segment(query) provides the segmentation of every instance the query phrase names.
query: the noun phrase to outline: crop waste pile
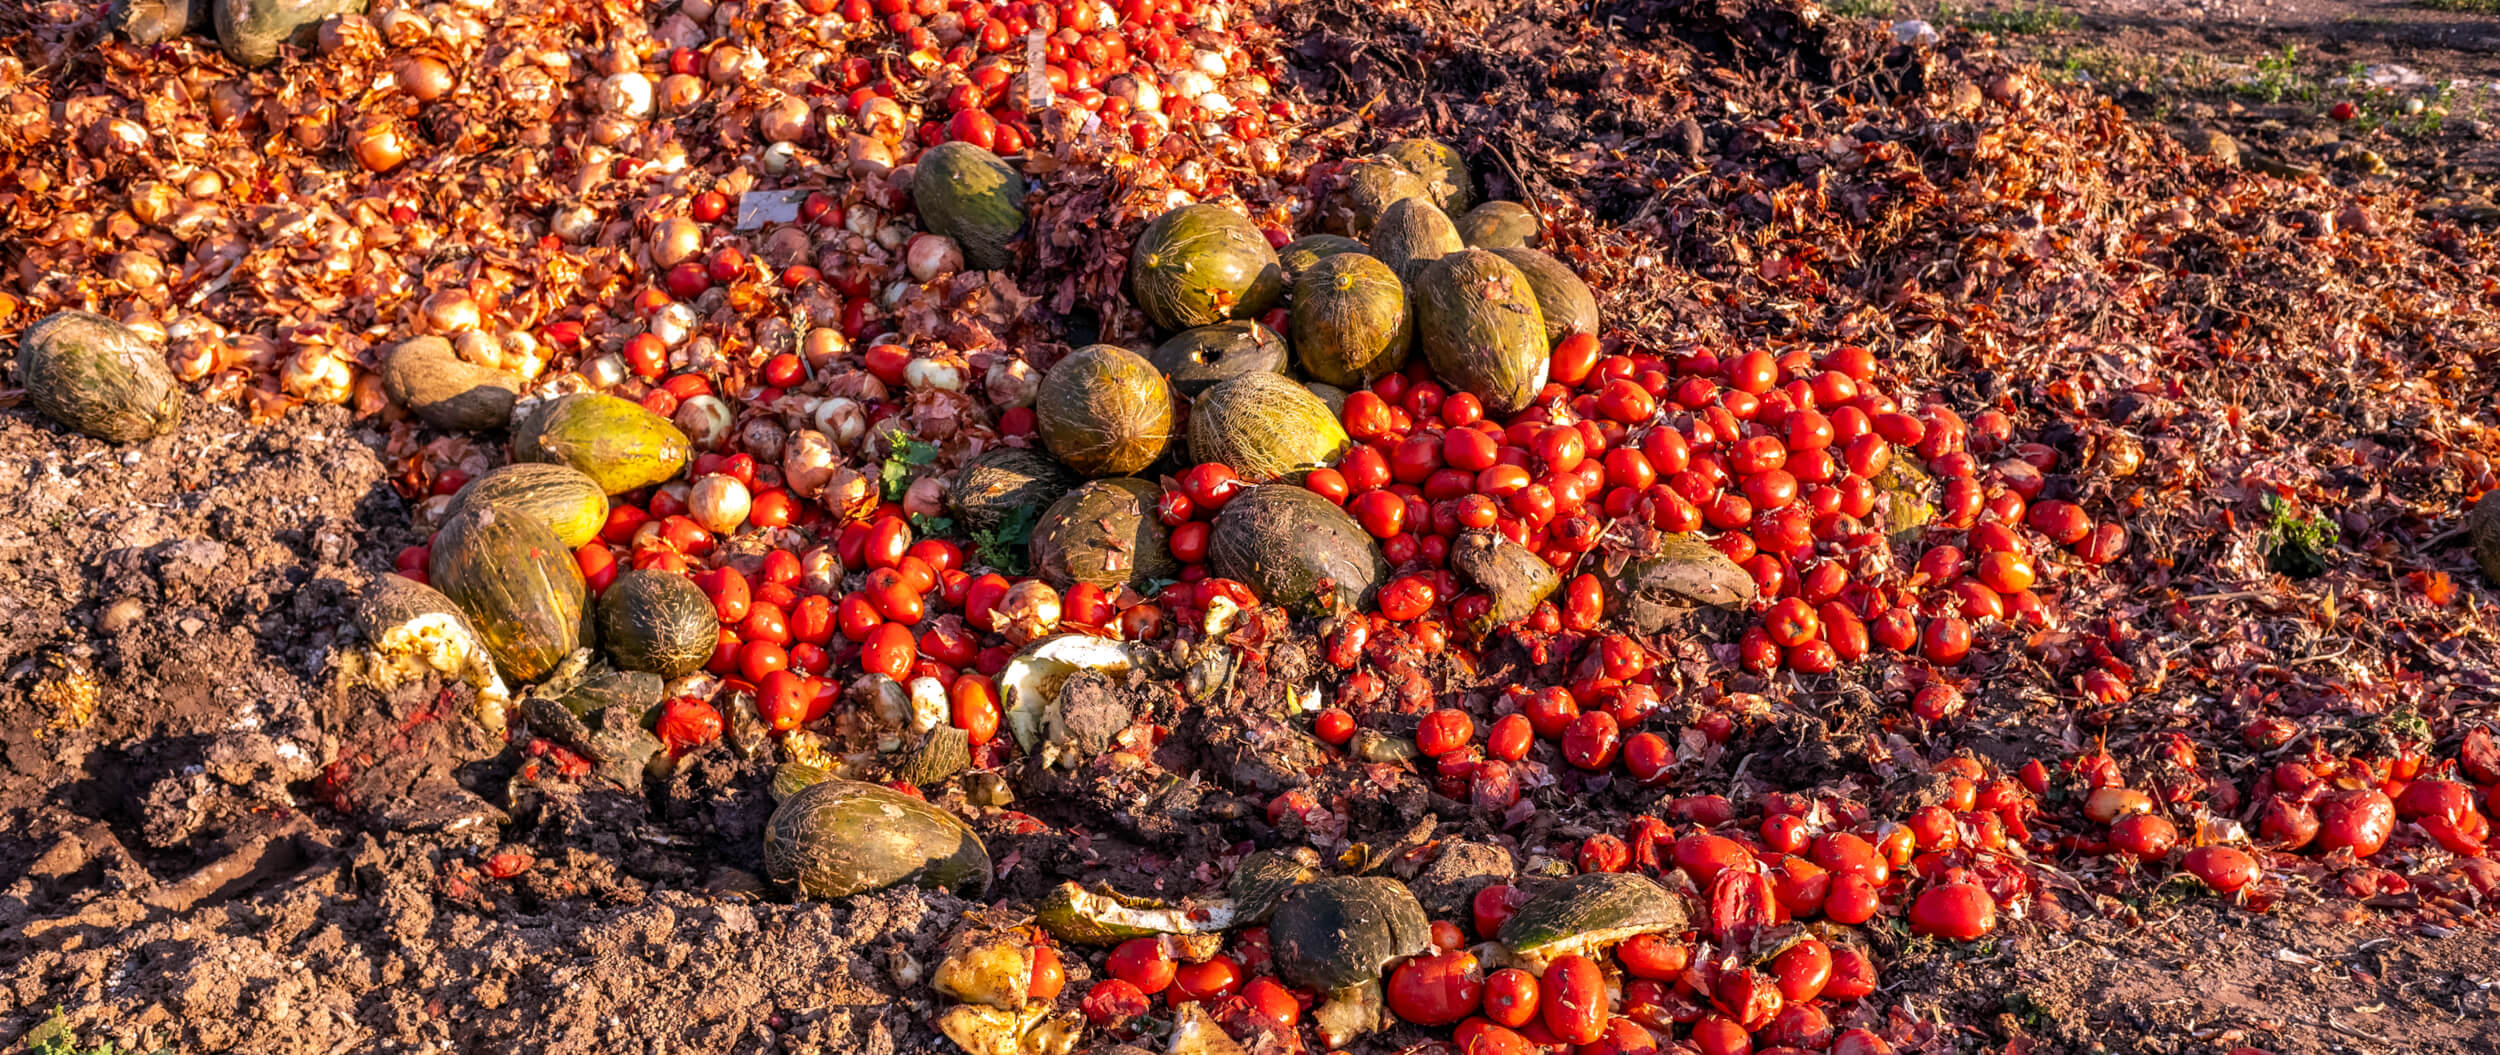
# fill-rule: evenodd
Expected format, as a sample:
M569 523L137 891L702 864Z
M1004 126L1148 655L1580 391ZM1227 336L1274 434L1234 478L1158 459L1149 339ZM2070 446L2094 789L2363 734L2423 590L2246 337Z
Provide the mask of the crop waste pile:
M2127 962L2181 942L2249 972L2255 941L2430 941L2387 989L2421 1012L2357 1035L2408 1050L2465 1050L2494 1036L2491 818L2500 807L2500 284L2493 235L2371 176L2243 172L1969 35L1838 15L1810 1L670 0L124 0L0 13L0 339L8 350L0 587L54 583L1 641L0 1040L97 1036L145 1050L694 1050L1169 1055L2322 1050L2353 1002L2127 988ZM76 487L129 489L128 524L58 505Z

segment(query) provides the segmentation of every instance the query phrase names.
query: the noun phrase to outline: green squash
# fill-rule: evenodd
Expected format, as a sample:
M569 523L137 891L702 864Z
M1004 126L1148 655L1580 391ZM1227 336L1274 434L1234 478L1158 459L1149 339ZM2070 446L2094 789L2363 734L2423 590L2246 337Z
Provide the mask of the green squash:
M1301 273L1295 281L1290 327L1297 360L1308 376L1339 388L1356 389L1405 366L1413 346L1414 322L1406 287L1387 263L1365 254L1349 253L1328 257Z
M602 394L576 393L554 398L524 415L514 428L512 443L515 460L566 464L588 476L610 496L665 482L683 472L691 452L691 441L675 424L634 402Z
M460 488L444 511L445 518L474 506L517 509L532 515L553 530L566 547L577 549L597 538L606 523L609 507L606 493L595 480L568 466L549 463L515 462L490 471Z
M995 153L966 142L952 141L927 149L918 160L911 188L916 208L931 231L956 240L968 264L979 270L1005 270L1015 262L1007 244L1024 226L1023 200L1027 191L1024 178Z
M1542 251L1528 248L1505 248L1492 251L1522 271L1534 293L1550 346L1574 334L1596 335L1599 323L1598 310L1593 294L1587 284L1558 259Z
M520 682L533 682L548 675L584 642L586 586L569 548L543 523L521 510L473 506L446 520L431 544L428 574L432 585L459 606L482 637L500 672Z
M599 598L598 621L600 641L617 667L675 678L698 671L710 660L718 642L719 621L715 607L705 593L685 575L645 569L625 571L612 582Z
M1422 271L1413 287L1419 344L1443 384L1478 396L1488 415L1509 415L1526 408L1545 384L1551 356L1543 319L1530 283L1518 268L1488 250L1468 249L1437 260Z
M1168 331L1183 330L1238 318L1253 318L1273 305L1283 293L1283 273L1276 252L1256 226L1240 214L1221 206L1201 203L1176 209L1157 217L1141 232L1130 258L1130 281L1136 304L1154 324Z
M1089 477L1125 475L1143 470L1164 452L1174 433L1174 410L1170 385L1149 360L1123 347L1097 344L1075 350L1045 373L1035 400L1037 428L1046 448L1069 467Z

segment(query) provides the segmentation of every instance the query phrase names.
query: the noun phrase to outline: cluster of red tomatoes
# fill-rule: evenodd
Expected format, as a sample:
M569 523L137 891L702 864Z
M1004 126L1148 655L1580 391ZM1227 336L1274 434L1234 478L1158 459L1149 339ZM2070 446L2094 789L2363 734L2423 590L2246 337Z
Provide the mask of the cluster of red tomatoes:
M1765 609L1740 642L1740 660L1751 669L1826 673L1879 647L1951 666L1968 656L1978 627L2044 621L2046 604L2034 588L2049 573L2039 553L2063 545L2080 561L2105 564L2123 552L2127 534L2115 523L2095 523L2077 504L2045 495L2054 449L2025 443L1992 466L1978 456L2008 445L2011 423L1992 410L1970 425L1940 403L1905 409L1875 384L1875 360L1864 348L1841 347L1820 358L1753 350L1725 358L1699 349L1676 358L1605 353L1596 339L1580 334L1556 347L1547 386L1531 407L1503 421L1487 418L1477 397L1444 389L1422 363L1347 397L1342 420L1357 444L1335 467L1310 473L1306 486L1345 505L1405 575L1382 592L1381 615L1406 621L1446 603L1461 626L1485 602L1455 594L1440 569L1458 532L1492 528L1570 574L1619 522L1637 520L1664 531L1697 533L1752 575ZM1602 599L1593 577L1573 578L1558 611L1532 617L1552 626L1585 621ZM1914 527L1926 514L1920 555L1904 567L1879 523ZM1905 452L1917 456L1922 470L1894 464Z

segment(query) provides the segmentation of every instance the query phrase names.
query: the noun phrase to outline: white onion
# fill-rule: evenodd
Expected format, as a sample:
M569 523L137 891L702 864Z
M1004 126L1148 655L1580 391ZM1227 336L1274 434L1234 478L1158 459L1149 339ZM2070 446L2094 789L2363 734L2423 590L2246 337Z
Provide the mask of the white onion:
M779 141L769 144L759 155L759 164L768 174L777 175L785 173L798 160L798 151L795 145L786 141Z
M964 266L964 259L959 245L951 237L930 233L915 234L909 241L905 253L907 267L916 280L926 283L961 270Z
M932 675L913 678L909 686L912 730L917 733L926 733L947 722L950 711L945 686Z
M550 216L550 229L558 237L573 245L587 245L597 237L604 223L599 213L585 205L576 204L558 207Z
M475 299L464 289L454 287L440 290L428 296L421 308L430 331L437 333L457 333L478 329L481 324L481 310Z
M1030 406L1037 396L1042 375L1021 358L1000 358L991 365L985 376L985 392L992 403L1001 409Z
M865 433L867 420L864 409L856 400L840 397L832 397L819 402L813 415L814 422L818 430L831 438L838 447L847 448L853 447Z
M829 596L840 591L843 571L837 551L832 546L819 546L808 550L801 555L802 578L801 587L807 593Z
M654 94L653 85L650 79L639 71L628 71L614 74L606 78L602 83L599 99L603 108L611 113L637 120L645 119L652 113Z
M810 108L805 101L794 96L783 96L774 103L762 109L757 118L758 131L765 139L775 141L797 141L810 131Z
M1165 86L1167 94L1181 98L1193 99L1213 91L1216 86L1214 80L1203 72L1193 69L1182 69L1173 73Z
M707 475L696 481L690 491L688 509L690 514L697 522L716 535L729 535L746 522L751 508L751 496L747 487L734 477L716 473Z
M1223 54L1215 50L1207 49L1200 49L1193 54L1192 61L1194 68L1211 76L1218 77L1224 76L1228 71L1228 64Z
M621 358L613 354L603 354L592 358L582 365L581 373L596 388L609 388L621 383L627 375L627 370Z
M932 389L953 392L962 392L966 383L960 358L915 357L905 365L905 384L914 389Z
M727 443L735 417L726 403L717 397L709 394L694 397L681 402L672 420L682 432L686 434L696 448L707 451L718 451Z
M1235 110L1229 98L1217 92L1209 92L1193 98L1193 103L1208 114L1219 118L1231 115Z
M1113 79L1107 87L1107 95L1127 101L1134 112L1143 113L1160 113L1162 106L1162 92L1150 79L1129 75L1123 75Z
M672 217L661 222L654 231L649 244L653 264L664 270L694 257L700 253L703 234L701 226L687 217Z
M779 425L768 418L755 418L739 429L737 446L760 461L768 463L780 460L786 435Z
M878 229L875 235L875 241L889 251L900 251L910 239L914 233L910 227L897 221Z
M780 462L785 484L792 492L806 498L815 498L830 480L840 459L827 435L814 429L802 429L792 434L783 445Z
M692 308L680 302L672 302L655 313L648 330L661 339L663 343L671 347L678 347L693 333L699 321Z

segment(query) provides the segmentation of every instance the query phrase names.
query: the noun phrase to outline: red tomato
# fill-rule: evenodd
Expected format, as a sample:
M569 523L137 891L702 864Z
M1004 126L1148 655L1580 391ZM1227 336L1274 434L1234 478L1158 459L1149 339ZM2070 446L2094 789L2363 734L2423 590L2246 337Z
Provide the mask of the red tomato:
M1501 1026L1512 1028L1524 1027L1536 1019L1539 1008L1539 983L1535 976L1516 968L1506 968L1494 973L1485 983L1482 1002L1483 1012L1488 1019Z
M1589 711L1581 714L1570 723L1561 736L1561 745L1565 759L1576 767L1593 771L1603 770L1612 764L1619 746L1620 728L1615 718L1605 711Z
M1324 467L1311 470L1306 474L1303 482L1306 488L1335 504L1343 505L1351 492L1346 477L1337 469Z
M1381 615L1394 621L1405 622L1419 618L1429 610L1437 599L1436 591L1430 578L1422 575L1407 575L1393 580L1378 590L1377 603Z
M1658 934L1645 934L1630 938L1616 948L1617 957L1627 972L1636 977L1670 981L1677 979L1691 963L1692 947Z
M2242 850L2231 846L2210 845L2193 848L2183 855L2180 862L2182 869L2193 875L2218 892L2231 894L2255 880L2259 873L2259 867L2254 857Z
M784 731L796 729L803 723L814 694L806 679L788 670L773 670L756 681L758 714L774 729Z
M1911 907L1908 914L1914 933L1963 941L1974 940L1992 930L1996 923L1996 905L1986 890L1974 883L1946 883L1930 887L1921 893Z
M1539 1003L1542 1024L1558 1039L1571 1044L1593 1043L1600 1035L1608 1015L1608 995L1600 966L1586 956L1568 954L1549 961L1541 981Z
M1421 1025L1436 1026L1454 1024L1476 1010L1484 994L1486 980L1482 968L1471 953L1456 951L1412 958L1399 966L1390 976L1385 991L1387 1006L1398 1018Z
M1828 945L1818 939L1808 938L1791 947L1773 961L1772 972L1786 1001L1799 1004L1812 1000L1821 994L1832 975L1833 956Z
M1211 1002L1230 995L1241 986L1243 975L1239 965L1228 957L1218 955L1202 962L1181 965L1175 970L1170 988L1166 993L1167 1001L1174 1005L1193 1002Z
M1473 721L1466 712L1452 708L1443 708L1426 715L1418 726L1415 739L1418 750L1425 755L1436 757L1455 751L1469 743L1473 737Z
M906 680L917 654L916 641L908 627L898 623L887 622L878 626L868 633L862 643L859 661L863 670L884 675L899 681Z
M1134 986L1142 993L1149 996L1162 992L1174 982L1178 967L1159 937L1130 939L1115 947L1106 962L1106 969L1114 978Z

